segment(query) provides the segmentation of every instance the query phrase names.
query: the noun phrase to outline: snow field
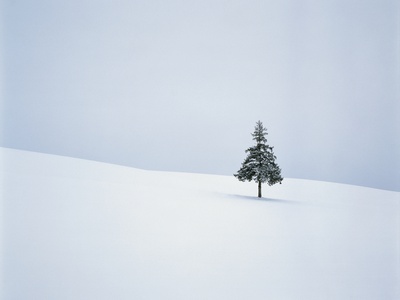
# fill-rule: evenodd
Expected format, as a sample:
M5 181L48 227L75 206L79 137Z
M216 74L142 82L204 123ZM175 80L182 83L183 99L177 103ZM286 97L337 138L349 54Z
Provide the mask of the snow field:
M362 187L286 178L282 184L271 187L263 185L263 199L256 198L257 184L238 182L234 177L210 175L147 171L83 160L1 148L2 165L3 243L3 299L269 299L396 299L399 295L399 193Z

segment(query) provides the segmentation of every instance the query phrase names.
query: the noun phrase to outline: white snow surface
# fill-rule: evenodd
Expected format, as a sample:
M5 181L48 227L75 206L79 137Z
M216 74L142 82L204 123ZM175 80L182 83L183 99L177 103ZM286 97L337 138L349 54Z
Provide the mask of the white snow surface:
M332 299L399 299L399 223L400 193L348 185L286 178L281 185L263 186L264 199L255 198L258 186L254 183L241 183L233 177L210 175L149 171L65 157L1 148L2 256L2 300L19 299L130 299Z

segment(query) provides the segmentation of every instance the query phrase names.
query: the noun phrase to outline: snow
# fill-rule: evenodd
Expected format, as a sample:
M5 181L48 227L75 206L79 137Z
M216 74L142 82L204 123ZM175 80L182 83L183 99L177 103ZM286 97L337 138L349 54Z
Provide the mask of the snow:
M258 200L256 183L241 183L233 177L210 175L149 171L78 159L0 148L3 215L2 230L2 255L3 299L233 299L399 299L399 287L400 193L355 186L296 179L285 179L281 185L263 186L263 198Z

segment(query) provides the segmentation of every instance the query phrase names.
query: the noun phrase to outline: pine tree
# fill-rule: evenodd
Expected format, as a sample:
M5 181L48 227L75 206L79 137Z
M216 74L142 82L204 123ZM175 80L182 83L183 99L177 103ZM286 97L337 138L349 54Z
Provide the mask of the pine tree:
M283 179L281 176L281 170L275 161L276 157L273 152L273 147L269 146L267 143L266 135L268 134L261 121L257 121L254 133L252 133L253 139L256 143L256 145L251 147L246 150L247 156L238 172L234 176L240 181L254 181L258 183L258 197L262 198L261 188L261 184L267 182L269 186L277 183L281 183Z

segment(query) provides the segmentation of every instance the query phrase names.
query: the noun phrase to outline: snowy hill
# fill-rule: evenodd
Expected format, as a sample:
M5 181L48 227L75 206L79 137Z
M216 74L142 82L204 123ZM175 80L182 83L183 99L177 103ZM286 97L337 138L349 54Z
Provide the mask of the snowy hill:
M285 179L281 185L263 187L264 199L256 199L256 184L238 182L234 177L147 171L83 160L1 148L1 173L3 214L2 241L3 299L97 299L326 299L399 299L399 236L400 204L399 193L354 186L294 179Z

